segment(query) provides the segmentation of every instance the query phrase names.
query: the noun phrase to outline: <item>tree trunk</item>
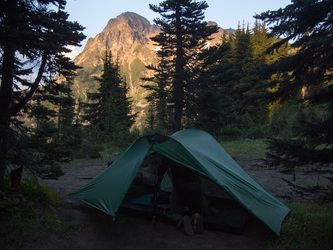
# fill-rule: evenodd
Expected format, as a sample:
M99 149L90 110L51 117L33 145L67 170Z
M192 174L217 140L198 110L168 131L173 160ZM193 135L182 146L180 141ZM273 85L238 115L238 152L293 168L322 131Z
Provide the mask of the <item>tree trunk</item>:
M11 103L13 88L14 64L15 56L15 50L10 46L5 46L3 55L2 74L2 80L0 90L0 189L4 186L5 175L6 171L6 160L8 149L8 144L10 125L10 111Z
M175 104L175 109L173 125L172 127L173 133L181 129L181 123L183 114L184 102L184 81L182 73L183 69L183 56L184 58L183 49L182 39L181 22L180 18L181 16L181 10L180 3L178 0L176 11L176 43L175 73L173 82L174 88L173 96Z
M0 189L2 189L4 185L6 169L6 158L8 147L8 139L6 135L7 135L8 128L6 128L6 121L3 121L3 119L1 119L0 130L1 130L0 135L0 177Z
M23 166L22 166L18 168L13 170L10 172L11 180L11 187L12 189L17 191L20 190L21 184L22 174L23 170Z

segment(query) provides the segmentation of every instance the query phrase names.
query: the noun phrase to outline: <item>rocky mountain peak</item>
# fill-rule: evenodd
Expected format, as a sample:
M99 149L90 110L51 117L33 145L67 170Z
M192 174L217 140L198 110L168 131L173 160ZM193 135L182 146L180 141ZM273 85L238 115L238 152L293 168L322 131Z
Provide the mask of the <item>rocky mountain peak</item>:
M97 58L92 58L90 54L98 55L98 57L103 56L106 50L111 50L112 55L122 58L136 45L139 44L149 48L153 49L153 45L149 38L158 34L160 30L158 26L154 25L151 25L147 19L133 12L126 12L114 18L109 20L102 32L95 36L95 38L89 38L83 52L74 59L75 63L84 67L90 65L94 65L95 66L101 63L101 59L97 60Z
M153 29L158 27L156 27L152 26L149 21L145 18L135 13L131 12L125 12L113 19L110 19L106 27L104 28L103 32L108 30L117 28L121 29L125 28L126 29L130 29L135 30L142 33L146 35L150 33L152 28Z

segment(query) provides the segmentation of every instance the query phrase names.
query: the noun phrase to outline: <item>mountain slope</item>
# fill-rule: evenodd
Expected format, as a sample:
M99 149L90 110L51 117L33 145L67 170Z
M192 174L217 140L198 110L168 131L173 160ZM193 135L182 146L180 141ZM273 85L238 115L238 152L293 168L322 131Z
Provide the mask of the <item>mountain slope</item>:
M84 68L78 71L78 75L74 80L74 93L77 98L79 97L85 102L87 98L87 92L92 92L97 90L98 86L96 81L94 81L94 76L100 76L102 67L102 60L106 50L110 50L115 60L118 58L121 71L125 78L129 89L128 95L133 99L133 112L139 112L137 119L136 125L140 130L143 125L143 119L147 105L145 98L146 94L146 90L140 87L143 83L140 77L152 75L153 73L146 70L145 65L157 63L156 50L157 48L149 38L155 36L160 32L160 28L155 25L151 25L147 19L133 12L126 12L113 19L110 19L104 30L93 38L89 38L84 49L73 61ZM219 42L224 31L220 28L219 33L215 34L209 44L214 45ZM209 23L209 25L217 23Z

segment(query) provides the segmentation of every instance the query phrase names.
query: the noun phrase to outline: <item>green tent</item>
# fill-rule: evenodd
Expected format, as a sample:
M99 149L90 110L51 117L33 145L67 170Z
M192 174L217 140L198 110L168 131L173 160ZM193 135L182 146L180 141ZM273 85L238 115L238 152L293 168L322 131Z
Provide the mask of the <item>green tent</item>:
M224 191L251 213L279 235L282 222L284 218L290 210L286 206L260 185L235 162L231 157L212 136L202 130L194 129L187 129L175 133L170 136L162 136L158 134L142 137L138 139L111 165L105 170L82 187L69 194L100 210L110 215L115 216L144 159L153 152L156 152L195 171L201 176L206 178L212 181L224 189Z

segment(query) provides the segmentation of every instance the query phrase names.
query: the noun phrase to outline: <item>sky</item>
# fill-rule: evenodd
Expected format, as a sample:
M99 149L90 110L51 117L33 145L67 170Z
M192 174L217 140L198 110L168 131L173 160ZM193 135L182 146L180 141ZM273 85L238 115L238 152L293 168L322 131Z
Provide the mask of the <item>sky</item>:
M86 29L82 32L88 37L81 43L83 46L73 50L73 56L83 50L88 38L92 37L93 38L102 31L110 19L115 18L119 15L127 11L134 12L144 17L152 24L154 24L153 19L161 16L149 9L149 4L153 4L157 5L163 0L67 0L65 11L70 14L69 19L71 21L76 21ZM238 23L249 23L253 28L254 20L253 16L268 10L276 10L291 4L291 0L206 0L206 3L210 6L204 11L205 15L205 21L213 21L217 23L219 27L226 29L230 28L237 29Z

